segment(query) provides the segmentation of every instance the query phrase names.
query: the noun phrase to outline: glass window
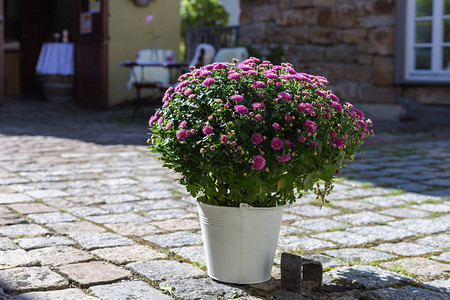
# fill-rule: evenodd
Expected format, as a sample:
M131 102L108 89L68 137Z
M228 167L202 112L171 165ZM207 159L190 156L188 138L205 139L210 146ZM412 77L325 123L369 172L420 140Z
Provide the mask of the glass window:
M415 42L418 43L431 43L432 39L432 21L416 21L416 35Z
M450 47L444 47L443 50L443 69L446 70L450 70Z
M416 13L416 17L429 16L433 15L432 14L433 8L433 0L416 0L416 5L415 9Z
M446 15L450 15L450 0L445 0L444 5L444 14Z
M450 19L444 19L443 22L443 42L450 42Z
M418 70L430 70L431 68L431 48L416 48L415 51L415 69Z

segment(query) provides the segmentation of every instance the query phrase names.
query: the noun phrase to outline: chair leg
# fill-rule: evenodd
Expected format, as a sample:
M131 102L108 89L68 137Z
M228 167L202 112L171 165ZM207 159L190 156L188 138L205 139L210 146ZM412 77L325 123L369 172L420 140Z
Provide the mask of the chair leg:
M133 120L136 118L139 108L140 110L142 105L141 94L141 88L136 86L136 101L134 107L134 109L132 118Z

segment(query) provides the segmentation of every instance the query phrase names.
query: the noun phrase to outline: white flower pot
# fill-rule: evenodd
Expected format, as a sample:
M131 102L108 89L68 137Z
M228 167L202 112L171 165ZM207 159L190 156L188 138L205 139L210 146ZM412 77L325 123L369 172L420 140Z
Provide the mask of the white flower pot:
M264 282L271 278L271 272L278 239L284 207L263 208L253 207L243 203L239 208L208 205L198 202L201 229L206 255L208 274L212 278L222 282L242 284L250 284Z

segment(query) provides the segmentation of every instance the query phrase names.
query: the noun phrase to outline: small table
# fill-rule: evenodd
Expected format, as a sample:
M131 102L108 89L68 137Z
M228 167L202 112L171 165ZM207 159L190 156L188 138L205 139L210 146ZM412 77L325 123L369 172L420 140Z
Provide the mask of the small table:
M185 61L154 61L132 60L126 60L128 61L119 62L118 66L126 67L131 69L132 84L136 89L136 97L135 108L133 114L134 119L137 113L138 107L142 105L141 92L141 88L157 88L163 91L170 87L174 83L176 82L181 72L182 68L188 67L189 63ZM142 80L144 77L144 67L161 67L169 69L170 76L169 85L165 84L159 81L154 81ZM136 67L140 67L141 73L136 75Z
M36 69L37 74L46 75L59 75L70 76L74 74L74 48L73 43L43 43L37 64Z

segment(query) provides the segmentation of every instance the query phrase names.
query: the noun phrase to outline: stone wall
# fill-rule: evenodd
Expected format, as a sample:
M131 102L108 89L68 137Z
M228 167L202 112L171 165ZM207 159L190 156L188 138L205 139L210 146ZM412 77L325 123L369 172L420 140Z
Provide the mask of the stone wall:
M355 103L370 104L390 112L390 114L378 113L392 119L399 118L411 111L400 104L415 102L419 106L423 104L450 105L450 87L410 86L394 85L395 23L395 0L241 0L240 33L240 44L262 49L263 45L282 46L285 53L284 60L292 63L298 71L325 76L329 80L331 89L341 98Z

